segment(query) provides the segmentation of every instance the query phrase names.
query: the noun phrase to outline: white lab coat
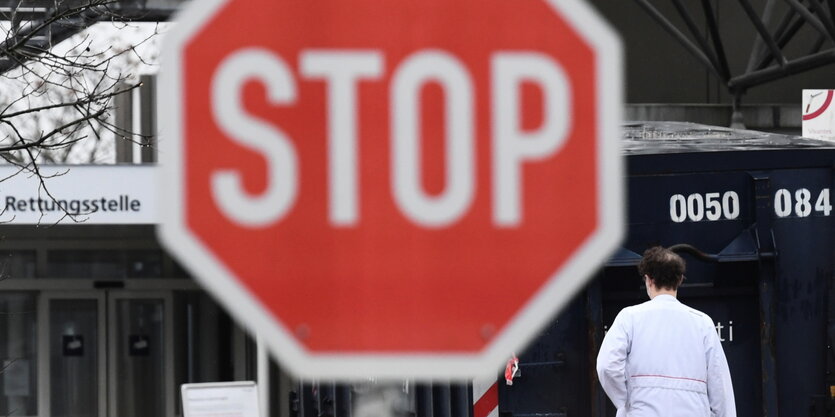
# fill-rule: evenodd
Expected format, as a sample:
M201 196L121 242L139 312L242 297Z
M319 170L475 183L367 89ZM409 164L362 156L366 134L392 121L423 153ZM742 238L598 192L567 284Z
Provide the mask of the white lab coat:
M686 306L670 295L658 295L650 301L623 309L618 315L604 338L597 360L597 371L601 385L618 410L617 416L642 417L652 416L675 417L736 417L736 411L733 390L726 358L712 320L706 314Z

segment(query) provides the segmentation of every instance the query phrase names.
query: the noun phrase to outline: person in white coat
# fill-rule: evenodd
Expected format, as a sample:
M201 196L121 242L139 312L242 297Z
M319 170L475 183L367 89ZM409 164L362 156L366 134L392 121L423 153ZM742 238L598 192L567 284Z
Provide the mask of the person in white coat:
M736 417L733 389L727 361L712 319L707 315L677 301L677 289L684 279L685 261L675 253L662 247L653 247L646 251L638 268L644 280L650 300L641 304L625 308L619 313L603 340L597 359L597 372L601 385L617 409L617 416L642 417L654 416L675 417Z

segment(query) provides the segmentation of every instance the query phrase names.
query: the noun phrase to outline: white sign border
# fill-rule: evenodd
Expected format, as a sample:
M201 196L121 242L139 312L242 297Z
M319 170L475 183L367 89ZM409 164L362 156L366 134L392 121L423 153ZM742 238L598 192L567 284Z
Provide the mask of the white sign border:
M429 380L442 378L461 381L495 373L512 352L528 343L540 331L525 323L537 322L548 323L541 317L555 317L561 304L567 304L618 246L624 234L624 218L623 171L620 145L623 97L621 42L617 35L592 7L582 0L545 0L594 50L596 62L598 121L597 129L598 163L598 211L600 226L576 252L562 270L552 276L545 287L518 313L481 354L411 355L379 354L311 355L301 350L291 331L272 318L270 311L234 279L234 275L205 248L197 243L201 240L187 229L184 217L184 175L182 133L182 87L184 78L181 56L186 42L230 0L202 0L188 5L168 34L161 56L162 64L158 86L158 97L170 97L159 101L161 178L166 182L160 184L161 202L171 202L168 209L160 208L162 223L158 230L162 243L195 274L195 278L214 295L233 317L244 326L258 330L271 352L292 374L313 378L334 378L344 380L363 380L368 378Z

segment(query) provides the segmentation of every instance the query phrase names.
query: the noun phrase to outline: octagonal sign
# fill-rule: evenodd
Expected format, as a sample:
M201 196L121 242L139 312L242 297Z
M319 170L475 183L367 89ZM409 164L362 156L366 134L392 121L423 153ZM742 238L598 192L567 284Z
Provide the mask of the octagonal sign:
M621 162L618 144L621 98L621 53L618 39L582 0L203 0L190 4L166 39L159 87L163 201L170 203L160 229L163 242L240 323L259 334L282 364L301 377L357 378L362 377L466 378L495 371L512 352L517 351L570 300L620 241L622 230Z

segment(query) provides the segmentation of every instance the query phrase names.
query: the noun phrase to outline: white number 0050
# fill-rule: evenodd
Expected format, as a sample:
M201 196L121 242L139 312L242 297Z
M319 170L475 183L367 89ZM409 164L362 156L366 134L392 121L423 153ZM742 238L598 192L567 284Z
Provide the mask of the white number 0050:
M728 191L722 194L715 192L702 194L696 193L685 196L681 194L676 194L670 197L670 217L673 222L680 223L689 220L695 222L704 220L713 221L719 220L723 218L730 220L736 219L740 213L740 206L738 194L733 191Z

